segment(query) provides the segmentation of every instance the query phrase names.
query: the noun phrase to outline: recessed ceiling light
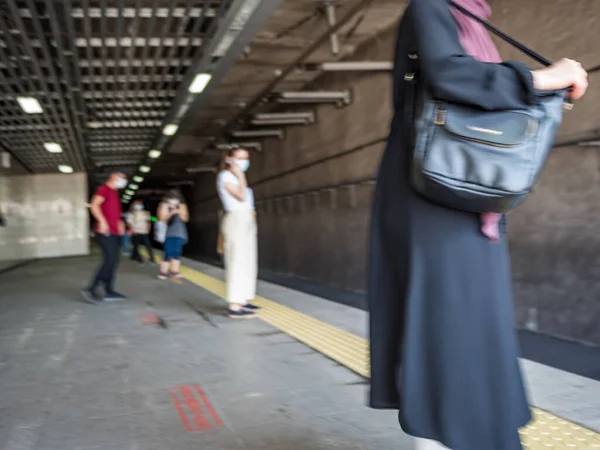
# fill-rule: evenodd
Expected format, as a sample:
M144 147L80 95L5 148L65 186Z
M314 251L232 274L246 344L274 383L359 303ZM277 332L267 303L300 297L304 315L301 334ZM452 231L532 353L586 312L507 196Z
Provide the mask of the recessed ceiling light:
M134 176L133 179L136 183L142 183L144 180L144 178L140 176Z
M48 152L53 153L62 153L63 151L62 147L58 144L53 142L47 142L49 143L44 143L44 147Z
M178 129L178 126L174 124L167 124L163 129L163 134L167 136L171 136L175 135Z
M17 97L17 101L25 113L32 114L38 114L44 112L39 102L36 98L30 97Z
M134 193L134 191L130 190L126 190L125 193L127 195L132 196Z
M203 92L206 87L212 78L211 74L201 73L196 75L194 79L190 85L188 89L190 93L194 93L195 94Z
M140 172L145 173L146 173L150 172L151 168L149 166L143 165L139 167Z
M71 166L65 165L59 165L58 168L59 171L63 173L68 174L73 173L73 169Z
M129 189L133 190L137 190L139 186L136 184L131 184L127 187L129 187Z
M156 149L154 149L149 151L148 156L153 159L159 158L161 155L161 151Z

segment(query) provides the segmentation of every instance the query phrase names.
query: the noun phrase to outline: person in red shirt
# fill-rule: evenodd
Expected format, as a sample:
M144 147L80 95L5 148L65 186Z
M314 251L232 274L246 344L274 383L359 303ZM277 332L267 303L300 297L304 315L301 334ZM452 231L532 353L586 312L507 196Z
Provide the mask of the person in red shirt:
M117 172L110 175L106 183L98 188L91 201L91 212L96 221L94 230L96 239L102 250L103 262L96 274L90 286L82 291L82 293L87 303L98 304L103 301L124 301L125 297L114 290L114 277L119 259L120 241L125 229L124 223L122 219L122 207L118 190L127 187L127 179L124 173ZM103 299L98 295L97 290L102 284L105 290L105 295Z

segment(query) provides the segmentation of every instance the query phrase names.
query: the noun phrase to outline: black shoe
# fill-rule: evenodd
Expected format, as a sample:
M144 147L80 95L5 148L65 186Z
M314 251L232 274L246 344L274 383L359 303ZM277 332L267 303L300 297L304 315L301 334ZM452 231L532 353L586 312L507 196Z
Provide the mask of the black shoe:
M256 317L254 313L250 311L244 309L236 311L229 309L228 310L228 317L234 319L247 319Z
M261 309L259 306L249 303L245 305L243 305L244 310L245 309L251 311L257 311Z
M102 303L102 299L98 297L96 293L91 289L85 289L80 292L83 296L86 303L97 305L101 303Z
M104 298L105 303L106 302L118 302L126 300L127 298L123 295L113 291L114 292L107 292Z

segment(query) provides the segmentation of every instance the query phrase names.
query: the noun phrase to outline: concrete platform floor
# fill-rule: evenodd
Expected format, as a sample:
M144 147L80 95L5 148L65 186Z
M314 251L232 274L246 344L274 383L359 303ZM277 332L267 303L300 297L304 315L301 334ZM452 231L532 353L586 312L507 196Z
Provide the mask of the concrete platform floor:
M120 290L131 298L126 303L95 306L82 303L77 290L86 282L96 264L92 257L38 262L2 275L0 297L0 450L72 450L305 449L352 449L409 448L410 441L399 432L394 414L373 412L365 408L365 387L361 378L259 320L232 321L224 317L224 303L196 286L156 280L152 269L127 263L122 266L119 281ZM169 391L181 385L199 385L224 425L220 428L203 431L188 431ZM142 323L141 315L154 311L165 318L170 326L167 330ZM189 421L194 421L189 412L183 412Z
M224 317L225 304L216 296L187 281L162 282L154 278L156 270L126 262L120 269L118 288L131 298L126 302L93 306L82 303L78 291L88 280L97 262L94 257L37 262L0 276L0 450L68 450L315 449L321 450L412 449L412 441L400 432L394 412L366 409L366 387L362 378L261 320L232 321ZM600 383L525 362L536 405L560 412L569 419L600 429L600 415L597 402ZM262 295L359 335L364 334L364 313L263 282L260 287ZM167 321L168 329L144 324L144 313L156 313ZM186 262L216 278L222 276L218 269L191 262Z

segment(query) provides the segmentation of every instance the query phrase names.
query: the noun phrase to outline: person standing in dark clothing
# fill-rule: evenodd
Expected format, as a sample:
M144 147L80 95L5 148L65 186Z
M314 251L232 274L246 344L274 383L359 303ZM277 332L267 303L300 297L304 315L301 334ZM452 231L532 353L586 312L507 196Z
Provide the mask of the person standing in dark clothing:
M103 255L103 261L92 282L82 293L86 302L96 304L102 301L122 301L126 297L115 291L114 286L115 273L119 259L121 237L125 231L125 226L122 220L122 208L118 190L124 188L127 184L126 176L121 172L111 174L106 183L98 188L91 201L91 213L96 221L95 228L95 236ZM105 294L103 299L99 296L97 291L100 286L104 286Z
M512 292L508 248L503 219L499 224L498 237L482 228L480 215L439 206L417 195L410 184L412 121L414 105L407 101L407 82L418 77L418 99L423 92L422 79L426 80L428 91L436 100L476 107L486 111L524 110L537 99L537 91L571 88L570 96L576 100L586 92L587 75L578 62L564 59L547 68L533 71L522 63L485 61L468 51L469 43L493 45L483 26L453 10L449 0L412 0L399 26L393 77L394 114L387 146L379 170L371 223L368 295L371 373L370 405L373 409L397 409L402 430L416 438L416 450L449 448L455 450L521 450L518 431L531 417L518 361L518 348L514 326ZM490 14L489 5L483 0L455 0L485 20Z

